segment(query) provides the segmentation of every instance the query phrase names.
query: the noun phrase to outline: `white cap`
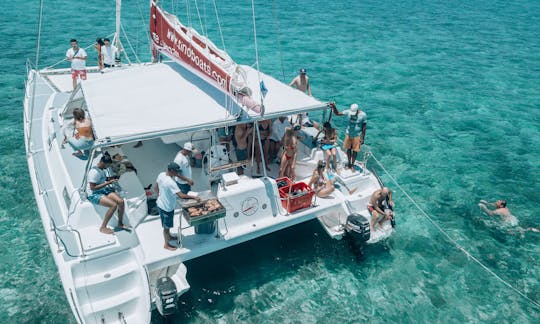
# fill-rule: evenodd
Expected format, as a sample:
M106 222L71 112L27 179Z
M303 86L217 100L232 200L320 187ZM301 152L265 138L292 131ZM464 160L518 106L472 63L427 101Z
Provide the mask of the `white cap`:
M350 106L350 110L353 112L356 112L359 108L359 106L355 103Z
M194 151L194 147L192 143L191 142L187 142L183 145L183 149L189 151Z

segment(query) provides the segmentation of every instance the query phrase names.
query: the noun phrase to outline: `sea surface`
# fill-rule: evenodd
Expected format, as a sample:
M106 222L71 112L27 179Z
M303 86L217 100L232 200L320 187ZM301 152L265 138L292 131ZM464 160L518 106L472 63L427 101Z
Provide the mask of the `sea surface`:
M436 224L456 242L504 280L536 302L540 302L540 234L526 229L540 227L540 2L523 0L431 1L256 0L255 9L260 69L288 83L302 66L308 70L314 95L323 100L335 100L341 111L356 101L368 115L367 142L377 159ZM192 290L182 297L177 322L266 323L395 323L540 323L540 310L495 278L451 243L391 180L381 167L376 167L384 182L393 190L397 213L397 232L387 240L366 248L362 256L350 250L346 241L330 240L315 220L187 263ZM0 323L75 323L62 288L33 196L23 144L22 106L26 58L35 63L39 1L2 1L0 32ZM90 1L44 0L39 68L61 61L73 36L86 46L114 32L114 1ZM251 2L243 1L216 1L225 48L237 62L250 65L256 62ZM123 1L123 25L135 52L141 61L150 60L147 24L149 19L148 0ZM212 1L194 1L162 1L164 7L206 34L222 47ZM504 198L519 222L515 227L479 212L479 199L494 200ZM89 64L95 64L95 51L89 48ZM334 118L343 137L343 119ZM153 323L164 321L154 313Z

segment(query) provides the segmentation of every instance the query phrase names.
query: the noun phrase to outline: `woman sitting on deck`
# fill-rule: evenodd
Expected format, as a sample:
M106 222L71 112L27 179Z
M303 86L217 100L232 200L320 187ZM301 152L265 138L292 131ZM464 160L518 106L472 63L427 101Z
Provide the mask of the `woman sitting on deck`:
M86 160L94 143L94 138L91 121L85 116L85 111L80 108L75 108L73 111L73 131L72 136L68 138L66 133L62 144L68 143L76 152L72 154L81 159Z
M295 180L295 168L297 153L298 140L294 129L287 129L283 138L283 153L282 153L280 169L279 173L279 177L287 177L293 181Z
M313 172L313 174L308 185L313 188L314 188L316 195L320 198L328 197L335 189L333 182L326 176L324 171L326 167L325 161L319 160L316 168Z

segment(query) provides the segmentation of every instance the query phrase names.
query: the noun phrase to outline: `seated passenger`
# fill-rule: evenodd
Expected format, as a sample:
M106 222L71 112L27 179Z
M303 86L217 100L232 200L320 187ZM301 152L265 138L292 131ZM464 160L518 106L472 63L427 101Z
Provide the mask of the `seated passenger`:
M370 224L371 231L375 231L375 225L380 225L384 220L388 220L393 221L393 209L394 203L392 199L392 192L386 187L381 188L383 189L378 189L373 193L367 206L372 216Z
M106 213L100 228L100 232L107 234L114 234L113 230L107 227L109 221L116 210L118 209L118 227L124 229L129 229L129 227L123 224L124 206L124 200L116 193L116 189L111 186L118 181L118 177L108 177L106 171L111 166L112 162L110 155L104 153L97 165L91 168L87 176L88 186L91 193L88 197L89 201L94 204L104 206L109 208Z
M68 143L72 147L75 152L73 155L79 158L84 160L88 159L90 151L94 143L94 138L91 121L85 117L85 111L80 108L75 108L73 111L73 125L72 133L68 138L68 134L64 134L63 144Z
M281 158L281 163L279 173L279 177L287 177L293 181L295 180L295 168L297 153L298 142L295 129L287 129L283 138L283 152Z
M321 198L328 197L335 189L334 182L327 177L325 173L326 164L324 160L319 160L316 168L313 172L313 174L308 184L310 186L313 188L317 196Z
M123 153L121 145L117 145L119 146L114 146L108 147L104 150L112 157L112 162L111 169L114 175L120 176L126 172L131 171L138 173L134 166L127 158Z
M324 134L324 138L320 141L321 145L321 148L325 154L326 160L326 166L328 172L331 168L331 157L333 161L333 169L337 172L338 176L340 174L339 170L337 166L337 151L335 145L337 141L337 133L336 129L331 126L330 122L325 122L323 125L323 130L319 131L315 137L316 139L322 131Z
M178 239L177 237L170 234L170 228L173 228L174 212L177 198L192 199L200 200L200 198L182 193L177 184L174 178L179 176L181 173L181 168L176 162L170 162L167 167L167 172L161 172L156 179L155 188L155 192L158 197L156 202L158 209L163 229L164 243L164 248L172 251L176 250L176 247L171 245L169 241Z
M249 87L245 87L235 92L239 102L249 110L251 110L257 113L261 113L262 109L261 108L261 104L255 100L251 97L252 93L251 89Z

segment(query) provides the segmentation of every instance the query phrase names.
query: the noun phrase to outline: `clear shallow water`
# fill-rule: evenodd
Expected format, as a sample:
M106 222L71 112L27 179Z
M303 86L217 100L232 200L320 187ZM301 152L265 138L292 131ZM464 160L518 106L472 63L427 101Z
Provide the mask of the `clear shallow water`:
M315 97L336 100L340 109L358 101L369 117L367 142L385 166L431 216L456 240L491 269L535 300L540 301L540 234L518 231L521 227L540 227L540 181L540 40L540 2L530 1L430 2L408 1L396 4L373 1L359 3L340 1L327 2L302 0L291 3L283 1L257 3L256 11L261 70L289 82L299 67L307 67ZM176 320L192 322L296 322L508 322L531 323L540 321L540 312L449 245L383 174L383 179L394 191L398 211L398 231L388 241L366 249L363 259L357 260L345 242L329 240L314 221L188 263L191 292L183 297L182 314ZM35 2L9 2L2 5L7 13L0 21L0 46L4 49L0 63L0 228L0 320L14 322L74 322L43 232L33 197L24 156L22 121L22 102L25 58L34 58L38 8ZM72 36L86 44L113 31L114 17L109 1L96 1L76 7L66 0L45 1L43 34L40 66L50 65L62 58ZM238 3L218 3L227 51L240 63L251 64L255 61L249 1ZM123 23L141 57L148 60L148 44L137 1L124 4ZM520 228L505 226L479 212L477 204L480 199L494 199L504 197L519 221ZM210 37L219 45L219 35L209 6L207 24ZM140 2L143 19L147 22L147 1ZM181 4L175 5L182 20L186 10ZM281 54L277 41L278 23Z

